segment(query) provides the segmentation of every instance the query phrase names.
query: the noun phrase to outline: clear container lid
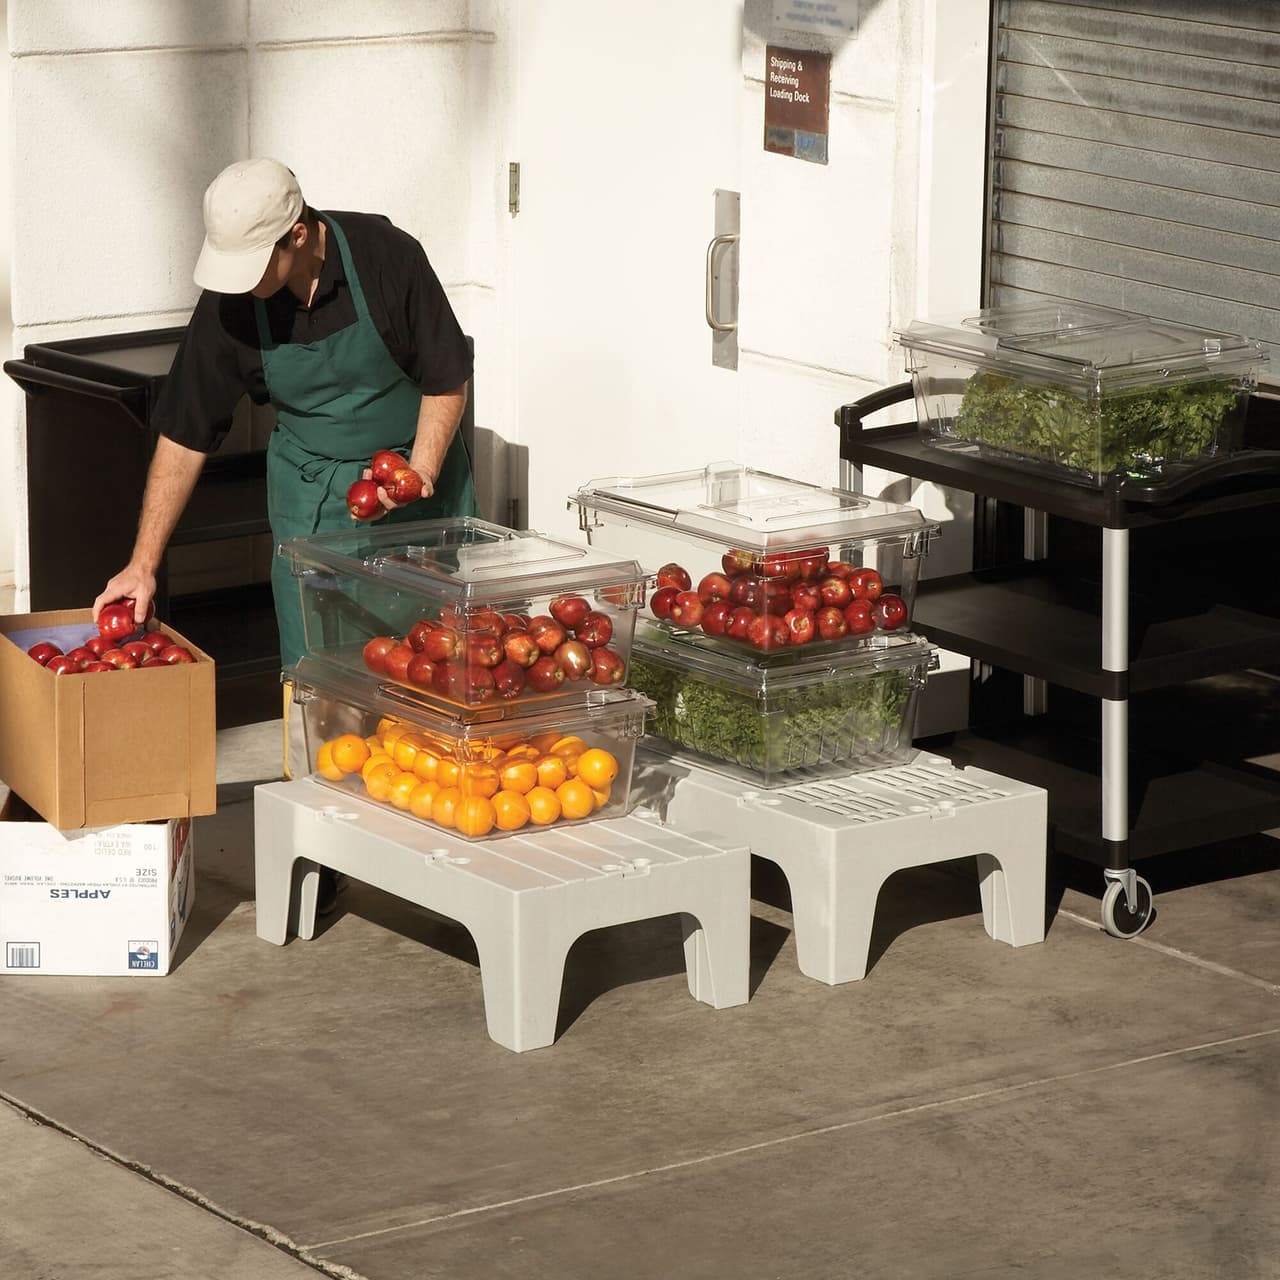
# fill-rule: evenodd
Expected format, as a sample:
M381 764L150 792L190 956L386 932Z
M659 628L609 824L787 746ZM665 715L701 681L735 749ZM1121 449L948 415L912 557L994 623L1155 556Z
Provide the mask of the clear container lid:
M305 702L314 697L328 697L375 714L410 720L436 733L461 739L497 730L532 734L543 726L582 726L617 717L638 716L641 724L653 702L630 688L591 688L572 701L510 701L459 709L459 715L444 714L436 704L424 702L414 691L314 655L304 655L295 666L284 670L283 678L294 683L294 701Z
M281 546L296 576L311 571L379 578L387 586L477 606L512 599L580 591L643 582L644 576L639 564L586 546L556 541L531 531L516 531L468 516L374 527L360 527L287 540Z
M806 688L832 680L871 675L886 671L904 671L923 666L926 671L937 665L936 648L923 638L908 634L888 639L886 643L813 653L800 649L780 651L772 654L728 653L670 638L656 628L645 628L636 635L633 650L633 662L654 661L751 697L798 688Z
M945 355L986 368L1090 389L1127 390L1191 380L1232 378L1254 371L1269 358L1261 343L1237 335L1087 304L1043 301L977 310L969 314L935 321L916 320L894 334L903 348Z
M761 552L874 541L938 528L913 507L881 501L845 490L817 486L728 462L714 462L704 469L636 478L617 477L592 480L570 498L582 511L595 510L748 551Z

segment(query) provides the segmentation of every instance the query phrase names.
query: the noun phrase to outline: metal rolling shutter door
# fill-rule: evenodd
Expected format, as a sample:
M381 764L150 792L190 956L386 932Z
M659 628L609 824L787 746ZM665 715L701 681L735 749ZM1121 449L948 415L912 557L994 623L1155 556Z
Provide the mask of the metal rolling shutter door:
M998 0L995 16L985 295L992 305L1043 297L1094 302L1280 342L1280 4L1238 0Z

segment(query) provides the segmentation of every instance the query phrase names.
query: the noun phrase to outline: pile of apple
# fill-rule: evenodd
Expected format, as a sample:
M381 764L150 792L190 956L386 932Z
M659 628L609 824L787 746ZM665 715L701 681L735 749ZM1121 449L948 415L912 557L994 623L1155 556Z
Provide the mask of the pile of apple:
M431 690L467 706L559 691L567 682L587 681L604 686L621 684L626 676L626 662L610 644L614 631L613 619L580 595L561 595L550 600L547 614L504 613L485 607L464 610L448 605L437 620L418 619L404 637L375 636L364 645L363 660L369 670L410 686Z
M827 548L763 555L731 549L722 556L720 572L707 573L694 588L689 572L678 563L668 563L658 570L650 607L656 617L681 627L740 641L764 652L821 640L833 640L899 630L907 623L908 611L901 595L887 591L879 571L831 559Z
M355 519L363 521L371 520L385 513L378 491L380 486L395 505L402 506L417 500L421 495L423 484L421 477L400 454L390 450L379 450L373 454L370 465L371 476L357 480L349 486L346 495L347 508Z
M29 656L56 675L102 672L143 667L165 666L197 661L190 650L159 630L140 630L134 619L134 600L124 600L103 606L98 619L98 635L89 637L83 644L65 653L50 641L38 642L27 650Z

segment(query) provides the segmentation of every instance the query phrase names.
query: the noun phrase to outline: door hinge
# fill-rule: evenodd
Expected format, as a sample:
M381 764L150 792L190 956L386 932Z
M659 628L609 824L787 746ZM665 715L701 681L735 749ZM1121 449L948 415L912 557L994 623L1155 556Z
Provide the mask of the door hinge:
M513 216L518 214L520 205L520 162L510 162L508 180L508 211Z

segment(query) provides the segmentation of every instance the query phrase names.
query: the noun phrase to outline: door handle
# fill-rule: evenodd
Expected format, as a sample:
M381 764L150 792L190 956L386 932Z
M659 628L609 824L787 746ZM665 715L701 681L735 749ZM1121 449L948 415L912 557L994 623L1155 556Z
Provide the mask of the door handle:
M714 315L714 262L717 250L723 246L735 243L739 240L739 233L729 233L715 236L709 243L706 256L705 316L708 326L713 330L719 332L731 332L737 329L737 321L727 322L719 321Z

